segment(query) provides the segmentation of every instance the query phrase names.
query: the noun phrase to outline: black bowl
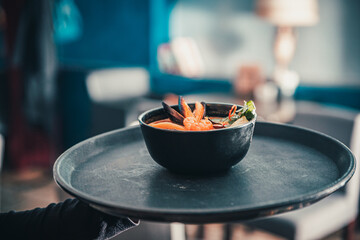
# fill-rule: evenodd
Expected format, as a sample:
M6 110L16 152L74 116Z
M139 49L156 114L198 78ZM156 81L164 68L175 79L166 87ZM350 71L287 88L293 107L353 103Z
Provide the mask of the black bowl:
M205 131L182 131L161 129L150 126L147 124L168 117L163 108L157 108L142 113L138 118L147 148L153 160L162 166L173 172L184 174L201 174L217 173L225 171L241 161L247 153L251 143L255 124L256 117L247 124L228 128ZM222 117L227 116L233 104L213 103L206 103L207 116L215 116ZM193 109L195 104L188 104ZM178 111L177 105L172 107Z

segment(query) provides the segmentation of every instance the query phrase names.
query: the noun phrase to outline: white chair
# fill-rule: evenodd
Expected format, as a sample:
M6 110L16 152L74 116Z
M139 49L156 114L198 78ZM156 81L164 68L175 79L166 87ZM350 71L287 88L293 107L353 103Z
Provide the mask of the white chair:
M95 135L129 125L133 121L137 119L138 114L136 110L137 104L141 98L146 96L149 92L150 87L149 74L146 69L138 67L131 67L127 68L123 67L118 68L98 69L91 71L86 78L86 87L89 95L91 112L90 135Z
M360 184L359 183L359 168L358 166L352 178L344 188L339 190L326 198L310 206L291 212L253 221L249 223L250 226L263 229L289 239L304 240L321 239L347 226L356 220L358 213ZM360 114L356 112L330 107L327 108L310 105L303 103L298 106L297 114L293 122L293 124L313 129L329 135L341 141L351 149L356 159L356 165L359 166L360 152Z

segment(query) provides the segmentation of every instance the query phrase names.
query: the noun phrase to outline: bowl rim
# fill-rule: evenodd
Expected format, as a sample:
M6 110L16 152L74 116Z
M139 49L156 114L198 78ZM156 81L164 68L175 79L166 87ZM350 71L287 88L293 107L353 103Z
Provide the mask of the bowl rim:
M141 126L145 126L150 128L152 129L156 129L160 131L168 132L185 133L204 133L213 132L224 131L234 129L244 128L249 125L251 124L255 124L257 118L257 114L255 111L255 115L253 119L247 123L239 126L225 128L208 130L204 131L194 131L196 130L188 131L167 129L165 129L158 128L151 126L143 121L144 116L152 112L161 110L164 107L157 107L148 110L142 113L138 116L138 120ZM221 105L228 106L236 105L237 106L243 107L243 105L221 102L206 102L205 104ZM175 105L170 105L171 108L178 106L177 104ZM196 103L191 102L193 103L188 103L188 105L191 105Z

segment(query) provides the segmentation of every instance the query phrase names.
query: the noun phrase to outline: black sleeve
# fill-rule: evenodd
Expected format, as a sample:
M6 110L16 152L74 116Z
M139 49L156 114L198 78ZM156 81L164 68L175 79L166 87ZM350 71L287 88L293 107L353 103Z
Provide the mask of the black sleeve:
M0 239L75 239L79 240L84 239L107 239L120 233L138 224L125 217L121 218L115 217L102 213L75 199L69 199L61 203L51 204L45 208L38 208L31 210L18 212L12 211L0 214Z

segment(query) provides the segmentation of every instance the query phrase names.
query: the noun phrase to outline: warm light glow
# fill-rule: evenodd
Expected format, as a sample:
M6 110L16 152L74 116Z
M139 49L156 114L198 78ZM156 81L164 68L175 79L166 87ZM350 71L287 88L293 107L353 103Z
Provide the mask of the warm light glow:
M288 65L293 57L295 52L296 44L296 39L295 34L292 28L290 27L278 27L276 36L274 44L274 52L275 58L278 64L284 66L284 67Z
M258 15L275 25L282 26L308 26L316 24L318 21L318 5L316 0L258 0L256 4L256 11Z

